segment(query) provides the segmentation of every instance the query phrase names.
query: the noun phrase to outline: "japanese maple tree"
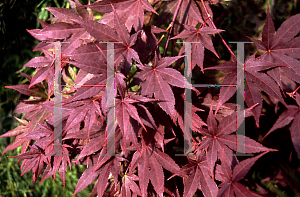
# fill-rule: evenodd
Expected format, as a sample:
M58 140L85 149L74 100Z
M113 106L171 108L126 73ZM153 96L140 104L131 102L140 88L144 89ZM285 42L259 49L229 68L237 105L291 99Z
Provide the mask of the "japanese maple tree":
M34 183L41 178L41 182L50 177L55 178L57 170L65 187L66 172L72 165L84 165L89 166L81 176L74 191L74 196L92 183L94 188L90 196L177 196L192 197L199 189L205 197L262 196L258 192L250 190L241 182L258 159L269 152L277 150L265 146L249 137L235 133L241 124L237 122L238 118L253 118L257 127L261 125L260 118L262 114L263 93L288 109L282 114L265 137L276 130L290 124L291 140L298 155L300 156L300 110L300 95L298 89L291 93L285 92L282 86L284 74L296 83L300 83L300 38L295 36L300 32L300 13L291 17L276 31L269 10L262 33L262 40L250 38L262 52L260 56L253 54L244 62L245 84L245 102L248 108L244 110L244 117L238 117L237 109L241 110L238 104L230 102L236 96L236 87L223 86L215 97L189 83L184 76L182 60L188 52L183 45L176 55L167 56L169 40L191 42L191 71L196 71L197 64L203 73L209 70L218 70L227 74L221 80L224 85L237 85L237 58L223 39L213 21L213 13L210 6L221 2L217 0L178 0L169 2L141 0L103 0L84 6L77 0L69 0L72 9L51 7L45 8L54 15L50 23L39 20L43 28L27 31L40 42L33 51L41 51L40 56L34 58L23 66L37 69L33 76L21 73L30 83L19 85L5 86L31 97L21 101L13 113L26 113L22 119L16 118L21 125L0 137L15 137L15 141L6 148L2 154L22 146L21 154L13 157L22 160L22 174L32 170ZM217 65L204 66L205 48L219 58L214 46L212 36L219 34L232 56L230 61ZM62 87L61 120L55 117L54 108L56 95L55 90L55 44L56 40L61 42L61 75ZM62 128L61 155L53 155L55 147L55 129L60 123ZM108 46L109 42L114 43L114 72L108 77ZM236 156L237 146L244 144L246 154L261 154L242 160ZM184 137L191 133L189 143L192 147L186 155L174 148L183 148ZM113 131L113 138L108 123L108 112L114 112ZM295 100L294 105L286 104L286 94ZM186 100L186 90L192 91L192 100ZM113 94L114 99L113 106L109 102L108 94ZM186 116L192 128L185 130ZM159 50L164 36L167 36L166 44ZM107 84L113 78L114 86L110 90ZM97 21L94 16L100 12L102 17ZM107 154L111 148L115 151L114 155ZM158 20L153 20L153 14L158 15ZM107 144L113 139L113 148ZM192 114L184 113L188 107ZM171 25L164 29L166 23Z

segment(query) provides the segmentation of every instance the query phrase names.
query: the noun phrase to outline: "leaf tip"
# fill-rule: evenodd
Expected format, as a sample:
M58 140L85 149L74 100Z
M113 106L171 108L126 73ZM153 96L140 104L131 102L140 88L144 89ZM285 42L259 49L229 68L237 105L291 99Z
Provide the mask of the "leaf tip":
M53 9L50 7L47 7L43 8L49 11L49 9Z

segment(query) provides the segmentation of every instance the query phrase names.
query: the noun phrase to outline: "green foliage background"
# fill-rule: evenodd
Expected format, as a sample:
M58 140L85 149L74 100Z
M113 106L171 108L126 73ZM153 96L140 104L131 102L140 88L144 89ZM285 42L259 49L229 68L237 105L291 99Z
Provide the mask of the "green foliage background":
M27 81L16 71L21 71L29 74L33 74L33 69L28 68L22 69L23 65L28 62L31 58L39 55L39 52L32 52L32 50L39 42L34 39L25 29L32 29L41 28L38 22L37 17L45 21L50 17L49 12L43 8L48 7L68 7L67 1L51 0L1 0L0 5L0 115L0 135L16 127L18 122L12 116L22 117L22 114L13 114L14 109L18 103L18 101L27 98L13 90L3 88L7 85L13 85L25 83ZM227 5L220 4L212 6L216 26L220 29L227 30L221 33L226 41L248 41L247 36L256 38L260 38L262 29L266 15L267 2L270 2L272 15L274 20L276 29L281 25L281 23L292 15L300 13L300 0L272 0L268 1L254 0L223 0ZM299 158L294 154L290 157L290 153L293 148L290 141L287 130L272 138L268 138L267 147L277 148L282 151L275 156L277 156L276 163L269 163L275 159L267 159L275 155L267 156L256 164L247 176L248 182L243 183L255 191L261 188L267 192L279 197L300 196L300 180L298 177L300 170ZM72 171L67 171L66 186L64 190L58 174L56 180L48 179L41 184L38 182L33 185L31 172L21 176L20 164L17 164L18 159L7 157L20 154L20 149L9 152L0 157L0 194L6 197L25 196L51 196L68 197L72 196L78 180L81 175L87 166L72 166ZM214 42L216 50L220 57L220 60L208 53L205 58L205 64L210 66L218 64L230 58L230 54L222 43L218 36L216 36ZM270 123L262 125L262 128L249 128L253 131L250 138L261 140L262 134L268 131L279 115L273 115L274 121L263 120ZM13 142L13 138L0 138L0 154L6 147ZM75 196L87 197L92 190L92 184ZM246 57L255 51L254 45L250 44L246 44ZM287 185L282 185L276 178L280 173ZM263 109L268 116L275 110L271 107ZM81 4L87 4L89 0L84 0ZM215 78L215 73L211 73L211 77ZM176 46L175 50L179 50L179 46ZM199 79L208 79L198 76ZM200 83L203 81L195 81L195 83ZM262 183L263 178L267 181ZM162 40L162 45L166 41ZM229 46L234 49L234 45Z

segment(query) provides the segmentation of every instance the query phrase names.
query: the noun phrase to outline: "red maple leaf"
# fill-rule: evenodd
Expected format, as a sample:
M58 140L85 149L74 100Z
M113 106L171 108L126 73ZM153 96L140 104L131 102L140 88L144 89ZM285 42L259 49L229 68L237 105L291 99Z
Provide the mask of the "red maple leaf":
M265 147L259 143L253 140L248 137L238 134L232 134L237 131L237 130L242 122L241 121L237 122L237 119L240 119L244 117L238 117L236 111L230 115L225 117L217 123L217 121L213 115L212 107L211 106L207 121L208 129L202 128L199 129L199 132L204 136L198 148L200 150L206 147L207 151L206 155L209 168L212 174L217 158L222 159L220 156L223 150L228 154L233 154L233 151L237 151L237 146L244 146L244 153L254 153L272 150ZM227 158L223 161L231 164L233 160L236 160L235 156L232 158ZM251 107L245 110L245 113L251 111ZM238 114L241 116L242 114Z
M232 197L237 196L235 197L250 196L260 196L247 189L245 186L238 182L239 181L243 179L254 164L258 159L267 153L268 152L264 152L264 153L248 159L246 159L232 167L225 162L222 162L221 165L217 165L216 170L218 173L217 172L216 179L223 182L219 186L220 188L217 197ZM223 150L222 154L222 158L226 154Z
M153 8L150 3L146 0L105 0L103 1L96 2L90 5L87 5L84 7L88 7L96 11L105 13L100 21L102 23L107 24L113 27L114 26L113 21L114 14L110 11L112 11L111 3L114 6L122 22L126 26L128 31L130 32L133 26L136 31L141 30L142 26L144 23L144 10L150 11L155 13L156 15L157 13Z
M191 59L192 65L191 70L193 70L196 65L197 64L201 69L203 73L204 50L204 47L212 52L218 57L219 57L214 48L211 38L208 34L214 34L218 32L223 31L209 27L204 27L200 28L200 26L198 29L192 26L186 25L185 26L186 30L183 30L181 33L171 39L186 38L184 42L191 42L191 47L192 61ZM185 47L183 46L180 51L179 54L181 54L185 51ZM190 73L187 74L190 75Z
M204 152L203 152L196 156L187 157L189 163L184 166L176 173L171 177L169 179L173 177L174 176L181 176L185 178L184 185L184 191L183 196L186 197L192 197L199 188L205 196L212 197L217 196L218 190L216 183L212 180L214 179L210 176L209 170L209 166L205 155Z
M252 110L252 112L256 121L256 125L259 126L259 118L261 113L262 105L262 97L260 91L262 90L271 96L277 99L282 103L286 105L281 94L280 90L278 86L270 76L262 72L275 67L285 67L285 65L274 63L259 59L255 59L255 53L246 59L244 66L245 86L245 90L244 95L245 101L248 107L258 104L260 104ZM230 61L220 65L208 68L206 70L215 69L229 74L226 75L222 83L226 85L237 85L237 71L240 72L243 70L237 70L237 62L235 58L234 61ZM237 89L236 87L228 87L222 86L220 91L219 102L217 105L217 111L219 107L234 95Z
M137 65L142 71L135 75L136 78L140 78L143 82L141 85L141 95L152 97L153 93L155 99L159 99L163 102L159 102L158 104L166 113L172 117L174 115L175 107L175 100L173 92L169 84L175 86L183 88L192 88L191 84L187 82L180 72L172 68L165 68L178 60L182 56L172 57L166 57L159 60L157 54L155 53L154 59L152 63L152 66L148 65Z
M141 191L142 197L147 196L147 188L150 179L158 196L162 197L164 190L164 173L162 167L173 173L177 172L180 168L173 160L170 156L162 152L155 147L151 147L151 144L147 145L144 143L141 150L134 153L132 163L130 167L130 172L132 172L138 164L138 171L139 183Z
M300 94L296 93L296 99L295 99L298 105L298 107L294 105L288 105L286 110L281 114L275 123L269 131L264 137L264 138L274 131L287 125L291 123L292 122L291 126L290 127L290 133L292 142L297 153L300 157L300 134L299 130L300 118Z
M275 33L275 27L268 8L267 16L266 21L264 27L262 31L262 40L259 40L250 38L256 45L258 49L264 51L260 58L274 63L281 64L286 66L270 70L268 73L279 85L281 85L280 70L284 72L289 78L299 83L300 81L300 62L296 60L300 58L299 54L300 50L299 44L300 42L300 37L293 38L300 32L300 14L297 14L284 21Z

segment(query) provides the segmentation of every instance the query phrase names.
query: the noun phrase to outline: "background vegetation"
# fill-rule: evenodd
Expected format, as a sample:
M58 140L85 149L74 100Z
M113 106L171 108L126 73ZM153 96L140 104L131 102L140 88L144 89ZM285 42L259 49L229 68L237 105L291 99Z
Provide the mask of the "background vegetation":
M36 17L38 17L44 21L51 17L45 7L68 7L67 1L49 0L3 0L0 4L0 74L1 78L0 83L0 135L16 127L17 123L13 116L21 117L23 114L13 114L14 109L18 103L18 100L27 99L17 92L10 89L4 89L4 86L20 84L26 81L17 71L21 71L31 75L33 70L27 68L23 71L22 66L29 61L32 57L39 55L31 51L38 42L25 29L32 29L41 28ZM288 18L292 15L300 13L300 0L274 0L270 1L252 0L243 1L239 0L223 0L228 5L220 4L212 6L215 23L218 29L223 29L222 35L226 41L249 41L248 36L254 38L261 38L261 32L266 15L267 2L270 2L272 15L274 20L276 29ZM273 196L283 197L296 196L300 196L300 161L293 148L290 138L288 128L286 127L275 132L267 138L263 142L267 147L279 149L280 150L276 155L276 161L267 157L275 157L271 153L265 156L257 162L248 175L245 183L249 188L262 191ZM67 173L66 186L64 190L58 174L55 181L48 179L41 184L39 182L32 184L32 175L28 173L20 177L21 171L18 159L12 158L6 156L20 154L20 150L15 150L5 154L0 159L0 194L6 196L72 196L78 179L87 166L74 167ZM262 143L262 136L269 130L284 109L281 105L276 113L274 113L274 107L271 101L265 101L263 111L268 119L261 117L261 128L247 128L246 132L248 136ZM219 60L206 49L205 65L216 65L230 59L230 54L217 35L214 40L216 50L220 57ZM4 150L6 146L13 142L13 138L0 138L0 153ZM246 44L245 52L247 57L254 52L254 44ZM91 185L76 196L88 196L92 189ZM217 73L209 73L204 77L197 77L206 81L210 75L214 75ZM229 45L234 51L235 45ZM88 4L87 0L80 3ZM201 83L200 79L194 83ZM249 122L249 125L256 125Z

